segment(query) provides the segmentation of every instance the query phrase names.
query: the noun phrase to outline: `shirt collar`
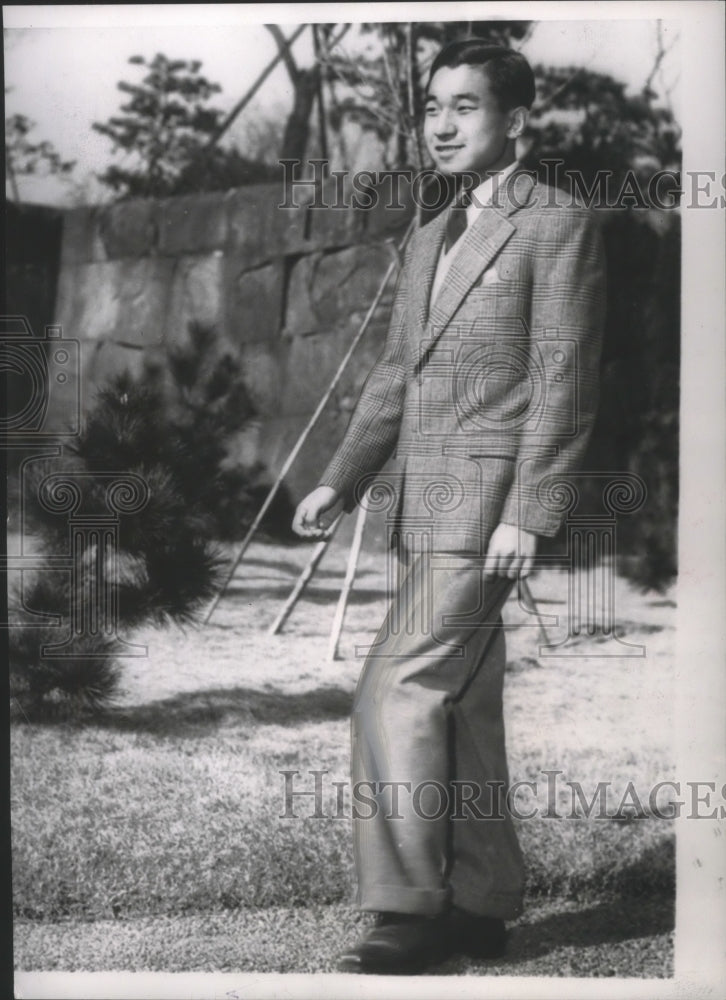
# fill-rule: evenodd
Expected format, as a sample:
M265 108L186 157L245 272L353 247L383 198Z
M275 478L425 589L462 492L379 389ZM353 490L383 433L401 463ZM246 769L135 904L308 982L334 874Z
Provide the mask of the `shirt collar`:
M487 178L479 185L470 192L471 201L466 210L469 225L482 209L491 203L495 184L498 186L520 166L518 159L496 174Z

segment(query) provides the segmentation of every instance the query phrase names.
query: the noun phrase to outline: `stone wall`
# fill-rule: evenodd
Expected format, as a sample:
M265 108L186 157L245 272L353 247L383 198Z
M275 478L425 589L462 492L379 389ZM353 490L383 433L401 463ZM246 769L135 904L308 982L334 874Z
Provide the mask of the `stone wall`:
M273 475L280 469L356 332L389 261L393 243L402 234L413 210L404 193L402 210L379 207L368 211L305 207L281 209L282 192L277 185L261 185L220 193L156 201L136 200L112 206L80 208L65 212L36 206L7 206L6 240L9 312L27 315L38 338L46 324L62 323L64 335L81 343L81 399L86 405L103 378L126 367L136 368L145 354L185 336L190 320L214 324L241 355L260 419L236 445L234 456L246 462L260 458ZM680 226L677 214L650 210L604 214L609 277L600 407L584 466L592 470L647 469L651 498L666 498L624 522L620 542L653 551L653 538L675 537L679 347ZM391 287L322 418L285 481L294 498L313 484L341 437L361 385L383 342L391 300ZM324 191L323 202L334 205L336 194ZM62 225L61 270L57 274ZM59 403L67 406L66 387Z
M280 208L284 193L277 183L223 192L161 200L134 200L110 206L78 208L65 213L55 321L62 324L64 336L80 340L82 401L87 406L95 388L109 376L127 367L136 371L145 355L185 337L191 321L214 325L240 353L259 418L236 448L240 460L260 459L276 474L318 402L361 323L391 259L395 240L403 233L412 213L410 202L402 210L361 210L310 207ZM294 495L311 486L341 437L362 382L383 344L393 289L392 281L376 315L330 403L286 481ZM334 194L322 200L334 204Z

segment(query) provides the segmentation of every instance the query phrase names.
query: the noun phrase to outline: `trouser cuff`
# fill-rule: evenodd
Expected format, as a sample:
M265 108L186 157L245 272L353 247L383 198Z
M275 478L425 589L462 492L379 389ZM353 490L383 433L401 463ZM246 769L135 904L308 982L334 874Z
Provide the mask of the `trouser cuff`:
M359 890L357 900L359 908L367 911L407 913L426 916L435 916L445 911L449 906L451 894L449 889L430 890L381 884L375 884Z

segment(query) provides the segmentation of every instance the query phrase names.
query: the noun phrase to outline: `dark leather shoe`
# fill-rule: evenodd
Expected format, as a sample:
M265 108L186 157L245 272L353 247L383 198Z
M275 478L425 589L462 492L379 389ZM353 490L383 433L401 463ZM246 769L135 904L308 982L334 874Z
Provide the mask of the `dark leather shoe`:
M340 956L337 967L340 971L355 973L398 975L414 975L420 973L428 966L445 960L453 953L443 917L425 917L407 914L381 914L376 925L367 932L359 944Z
M448 915L447 929L452 949L461 954L480 959L490 959L501 957L506 952L506 931L504 921L498 918L477 915L453 906Z

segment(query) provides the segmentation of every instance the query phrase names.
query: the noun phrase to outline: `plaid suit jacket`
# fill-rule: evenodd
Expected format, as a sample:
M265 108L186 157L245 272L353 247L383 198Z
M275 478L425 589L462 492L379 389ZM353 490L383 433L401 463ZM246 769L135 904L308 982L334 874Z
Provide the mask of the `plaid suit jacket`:
M378 491L388 486L397 524L404 533L427 534L432 550L485 553L491 531L503 520L542 535L555 535L564 515L557 481L579 465L595 418L604 305L605 266L601 235L593 214L564 193L537 183L531 175L521 170L513 174L460 240L444 285L432 303L429 296L443 240L449 209L413 234L398 281L385 348L366 381L343 440L319 482L339 491L350 511L395 451L399 468L378 477Z

